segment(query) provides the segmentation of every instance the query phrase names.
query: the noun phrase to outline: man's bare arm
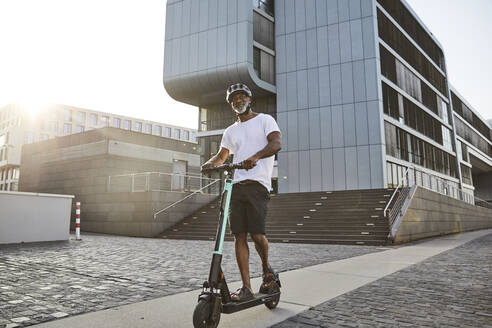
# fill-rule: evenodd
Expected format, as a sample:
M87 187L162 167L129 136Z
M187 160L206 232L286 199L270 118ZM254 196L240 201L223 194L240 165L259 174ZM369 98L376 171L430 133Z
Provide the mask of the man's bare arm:
M202 168L208 168L220 165L224 163L227 159L229 155L229 150L225 148L221 147L217 153L216 155L215 155L202 165Z
M270 133L267 137L268 143L263 149L259 151L254 155L247 159L243 161L243 166L245 169L249 169L253 168L257 161L263 158L266 158L276 154L281 150L281 135L279 131L275 131Z

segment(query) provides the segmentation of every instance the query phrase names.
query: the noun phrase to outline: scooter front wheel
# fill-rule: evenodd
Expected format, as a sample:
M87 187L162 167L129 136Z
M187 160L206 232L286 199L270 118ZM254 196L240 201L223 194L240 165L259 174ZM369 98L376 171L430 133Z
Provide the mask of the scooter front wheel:
M193 322L194 328L215 328L218 326L220 319L220 312L216 313L212 313L213 308L212 303L202 298L198 303L195 308L193 315Z

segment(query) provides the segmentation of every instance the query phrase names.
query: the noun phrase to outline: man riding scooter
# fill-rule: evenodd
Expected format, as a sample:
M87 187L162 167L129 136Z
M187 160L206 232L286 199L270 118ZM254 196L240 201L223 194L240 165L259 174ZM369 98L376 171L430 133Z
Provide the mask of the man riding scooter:
M259 293L266 293L270 285L278 280L278 275L271 267L268 260L269 246L265 233L265 224L268 202L270 198L269 193L274 162L274 156L281 148L281 134L275 119L269 115L253 112L251 108L252 92L245 84L239 83L230 86L226 93L226 99L237 115L237 121L225 130L219 151L201 167L205 169L223 164L230 154L234 154L234 163L242 163L243 170L237 170L234 175L229 220L231 231L235 239L235 248L236 258L241 275L243 286L231 295L231 300L237 302L246 301L254 297L250 282L249 267L249 250L247 239L248 232L262 261L263 273L263 280Z

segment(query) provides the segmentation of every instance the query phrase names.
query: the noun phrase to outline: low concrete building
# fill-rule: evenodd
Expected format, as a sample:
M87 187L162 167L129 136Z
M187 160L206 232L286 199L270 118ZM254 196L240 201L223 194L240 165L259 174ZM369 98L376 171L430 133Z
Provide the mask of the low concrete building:
M28 144L57 137L80 133L103 127L111 127L185 141L196 143L196 130L153 121L110 113L60 104L48 104L39 108L13 103L0 108L0 190L13 191L18 191L19 170L22 146Z
M135 236L154 236L186 215L215 198L216 194L199 193L167 212L159 215L154 219L154 214L159 210L199 189L209 182L199 176L200 163L199 146L194 143L113 128L103 128L86 132L48 140L24 146L22 151L21 172L19 187L21 191L66 194L75 195L75 202L81 202L81 231L87 231ZM74 226L74 211L72 211L72 227Z

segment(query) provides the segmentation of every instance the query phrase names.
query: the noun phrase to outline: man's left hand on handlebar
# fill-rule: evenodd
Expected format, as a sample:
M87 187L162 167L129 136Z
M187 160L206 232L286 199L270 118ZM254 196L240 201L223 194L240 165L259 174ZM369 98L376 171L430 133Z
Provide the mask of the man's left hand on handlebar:
M259 159L257 156L252 156L247 159L243 161L242 162L243 168L247 170L251 169L255 166Z

